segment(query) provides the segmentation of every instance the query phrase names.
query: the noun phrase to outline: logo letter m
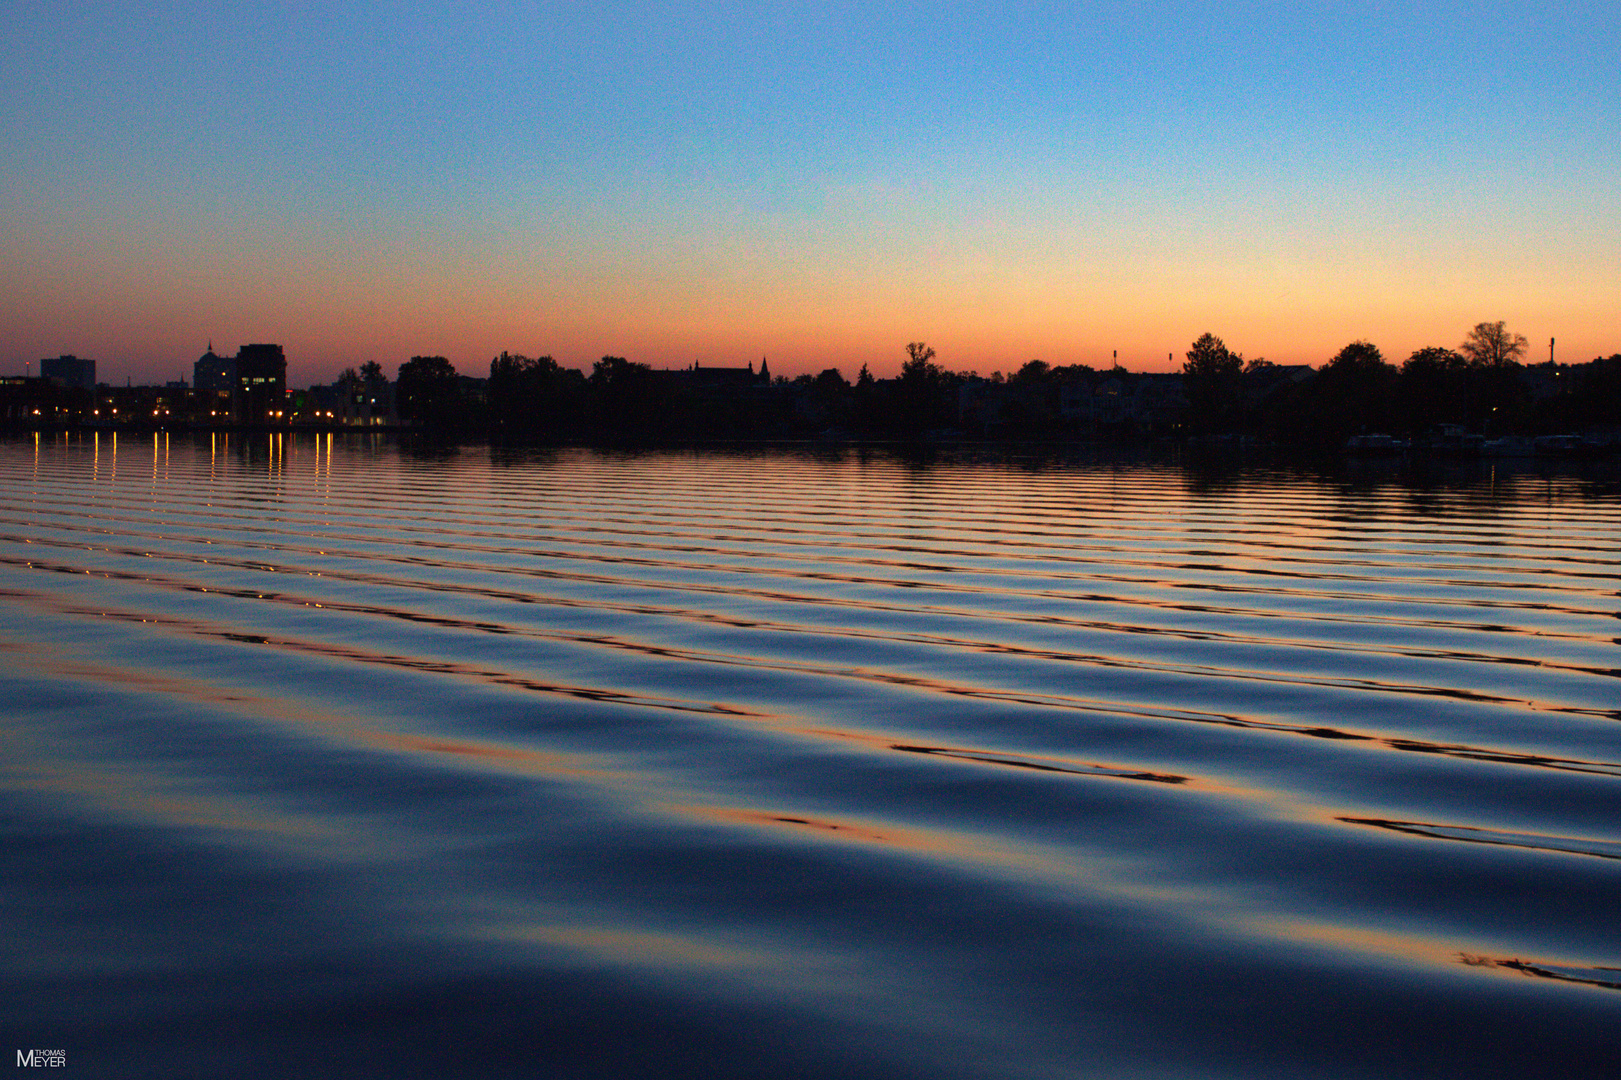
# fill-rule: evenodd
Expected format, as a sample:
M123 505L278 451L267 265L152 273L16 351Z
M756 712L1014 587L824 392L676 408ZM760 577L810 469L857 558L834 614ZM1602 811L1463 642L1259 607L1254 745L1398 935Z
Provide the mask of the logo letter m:
M32 1067L36 1065L34 1050L29 1050L26 1055L20 1048L17 1052L17 1067Z

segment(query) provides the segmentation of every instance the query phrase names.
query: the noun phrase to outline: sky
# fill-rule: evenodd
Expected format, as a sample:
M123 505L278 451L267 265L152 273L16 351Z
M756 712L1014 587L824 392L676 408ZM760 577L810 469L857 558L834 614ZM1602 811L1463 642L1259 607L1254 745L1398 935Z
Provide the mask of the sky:
M347 4L107 4L81 1L10 4L0 43L0 375L66 352L95 359L103 381L187 379L199 354L267 340L285 346L291 385L330 381L344 368L375 359L390 374L411 355L446 355L462 374L483 375L499 351L551 356L573 368L613 354L663 367L769 362L773 374L899 370L907 341L926 340L954 371L1012 371L1030 359L1167 371L1206 330L1248 357L1320 365L1351 340L1370 339L1395 363L1423 345L1456 345L1476 322L1504 320L1532 341L1532 359L1586 360L1621 349L1621 3L1444 3L747 4Z

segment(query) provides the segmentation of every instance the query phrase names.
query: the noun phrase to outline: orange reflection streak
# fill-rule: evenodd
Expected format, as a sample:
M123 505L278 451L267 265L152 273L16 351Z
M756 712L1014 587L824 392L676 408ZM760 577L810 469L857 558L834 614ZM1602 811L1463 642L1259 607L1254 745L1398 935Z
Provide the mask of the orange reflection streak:
M1039 754L1014 754L1006 751L990 749L918 745L891 734L783 725L776 726L795 733L822 739L853 741L877 750L915 754L978 764L994 765L1047 773L1144 781L1177 785L1199 783L1186 776L1148 771L1127 766L1089 762L1063 756Z
M1014 871L1019 878L1042 877L1052 880L1069 881L1091 877L1073 860L1042 854L1036 845L1020 842L1017 849L991 839L964 833L885 824L877 825L848 820L835 820L746 808L688 804L660 804L654 808L673 814L778 831L790 830L795 834L832 841L874 845L924 855L943 856L950 860Z
M1607 966L1586 967L1539 961L1535 962L1514 958L1495 958L1479 954L1458 953L1457 960L1467 966L1481 968L1495 968L1514 972L1527 977L1548 979L1561 982L1584 984L1621 991L1621 967Z
M1249 936L1258 936L1343 951L1376 955L1401 962L1428 965L1442 965L1454 962L1458 954L1457 944L1426 936L1377 929L1365 926L1349 926L1279 915L1235 916L1230 919L1231 928Z
M1374 827L1424 838L1588 856L1606 859L1621 859L1621 842L1587 837L1573 837L1534 833L1515 832L1472 826L1462 826L1373 818L1346 817L1335 818L1344 823Z
M1291 942L1383 957L1401 963L1435 966L1461 965L1477 969L1509 972L1565 982L1590 984L1608 989L1621 989L1621 968L1598 966L1578 961L1530 961L1496 958L1483 953L1460 950L1456 944L1432 937L1282 917L1259 917L1232 920L1232 927L1244 933L1286 940Z
M618 927L584 926L551 923L499 922L486 924L475 936L504 941L516 941L561 948L585 954L594 962L607 962L630 966L671 966L748 971L802 970L816 965L831 966L825 957L807 951L787 958L781 949L761 950L706 940L693 936L633 930Z
M445 754L473 758L485 763L498 762L503 772L556 777L628 781L631 777L623 771L582 764L586 759L581 755L538 751L527 748L492 742L416 736L398 733L370 730L357 732L361 738L372 744L428 754Z

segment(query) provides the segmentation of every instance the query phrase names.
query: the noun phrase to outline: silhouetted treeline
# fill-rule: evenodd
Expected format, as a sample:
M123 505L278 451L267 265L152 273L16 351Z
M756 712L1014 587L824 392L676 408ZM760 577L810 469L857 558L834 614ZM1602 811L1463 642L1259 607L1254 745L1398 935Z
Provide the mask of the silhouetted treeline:
M1254 412L1251 429L1261 436L1289 445L1338 446L1356 434L1386 433L1415 439L1449 425L1487 438L1596 431L1614 434L1621 425L1621 353L1580 365L1483 363L1451 349L1430 346L1416 351L1398 367L1385 361L1376 346L1358 341L1346 347L1312 377L1282 388Z
M977 432L1060 434L1063 430L1057 401L1041 403L1050 388L1043 379L1092 374L1090 368L1052 370L1035 360L1014 378L986 380L949 371L934 362L935 350L920 342L908 346L908 357L897 379L875 380L863 365L852 382L837 367L791 379L770 377L766 367L660 369L612 355L595 362L589 375L558 365L553 358L503 353L492 361L486 392L489 434L501 440L764 438L834 435L877 437L913 437L961 430L965 415L975 417L974 387L1018 387L1027 404L1003 403L994 421L977 423Z
M503 353L492 360L487 379L461 374L442 356L417 356L402 364L392 385L377 365L345 373L332 387L288 392L284 426L404 426L444 437L533 442L840 437L1137 440L1234 438L1304 448L1337 449L1353 436L1422 437L1439 430L1473 433L1475 439L1587 432L1592 443L1621 446L1621 353L1582 364L1521 363L1528 343L1500 323L1481 323L1456 347L1426 346L1395 365L1368 341L1353 341L1317 368L1247 359L1210 333L1191 343L1179 372L1152 373L1029 362L1009 376L954 372L936 363L936 351L923 342L910 343L898 377L877 380L863 367L852 380L836 367L791 379L770 377L768 366L664 368L606 355L587 373L559 365L553 358ZM180 412L184 389L136 387L70 391L38 379L0 379L0 421L14 427L50 421L124 426L222 423L214 413Z
M1285 445L1333 449L1357 434L1382 433L1413 438L1449 425L1489 437L1614 429L1621 434L1621 354L1578 365L1522 365L1511 355L1492 358L1442 346L1419 349L1398 367L1368 341L1351 342L1319 368L1244 359L1211 334L1192 344L1181 373L1142 373L1030 362L1010 376L954 373L936 363L934 349L913 342L898 378L874 379L863 369L852 382L837 367L792 379L769 379L751 369L658 370L620 357L603 357L588 375L552 361L502 353L492 364L487 389L489 434L499 439L539 440L803 437L818 435L905 438L935 434L979 438L1168 438L1234 435Z
M1259 359L1247 362L1213 335L1206 334L1190 347L1183 369L1186 429L1191 435L1236 434L1284 445L1326 448L1343 446L1352 436L1382 434L1414 439L1447 429L1474 433L1483 438L1591 432L1609 442L1621 436L1621 353L1582 364L1520 363L1529 343L1499 322L1477 324L1457 348L1430 346L1416 350L1398 366L1386 360L1378 346L1362 339L1348 344L1319 368L1278 366Z

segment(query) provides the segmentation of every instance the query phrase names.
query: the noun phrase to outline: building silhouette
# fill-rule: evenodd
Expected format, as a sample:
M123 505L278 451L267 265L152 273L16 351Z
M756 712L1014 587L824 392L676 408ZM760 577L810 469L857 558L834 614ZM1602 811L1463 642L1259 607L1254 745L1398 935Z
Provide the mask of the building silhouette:
M747 367L704 367L697 361L688 369L678 369L679 374L690 386L700 389L739 389L757 386L770 386L771 379L766 361L763 357L760 371L756 374L751 361Z
M197 390L230 393L236 389L236 359L219 356L215 353L210 342L207 351L194 363L193 386Z
M83 359L69 354L54 358L40 360L40 372L42 377L51 380L57 385L70 389L82 389L94 391L96 384L96 362L91 359Z
M278 344L248 344L240 348L234 361L236 372L236 413L241 422L255 424L271 422L281 418L286 406L286 363L282 347Z
M212 424L229 422L234 417L233 399L236 393L236 362L234 358L217 355L210 341L207 351L194 363L193 378L193 407L197 418Z

